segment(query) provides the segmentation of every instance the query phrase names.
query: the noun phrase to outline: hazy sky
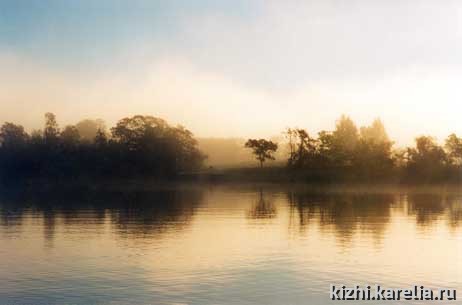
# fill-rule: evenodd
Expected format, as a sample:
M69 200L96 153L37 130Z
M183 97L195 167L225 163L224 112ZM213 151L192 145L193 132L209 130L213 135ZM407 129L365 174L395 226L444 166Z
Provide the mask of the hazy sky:
M462 1L391 0L246 1L88 1L0 0L0 121L18 122L29 128L37 128L42 124L44 111L56 113L61 124L73 123L82 118L103 118L110 125L123 116L138 114L150 114L164 118L174 124L182 123L198 136L266 136L278 134L287 126L305 127L313 134L322 129L333 129L335 120L343 113L348 114L360 125L369 123L374 117L381 117L391 135L399 144L410 143L415 135L430 134L441 140L451 132L462 133Z

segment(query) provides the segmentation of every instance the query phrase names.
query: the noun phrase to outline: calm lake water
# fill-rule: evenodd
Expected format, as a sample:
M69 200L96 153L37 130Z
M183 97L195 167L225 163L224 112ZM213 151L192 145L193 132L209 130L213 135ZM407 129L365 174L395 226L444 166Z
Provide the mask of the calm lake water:
M462 297L462 194L456 190L449 191L442 188L413 190L360 187L336 189L298 189L273 186L180 186L161 189L145 188L122 191L103 191L43 192L32 194L2 195L0 203L0 304L284 304L337 304L346 302L329 300L329 284L379 284L390 287L407 287L416 284L432 288L445 287L458 289L458 299ZM402 301L403 304L417 304L417 301Z

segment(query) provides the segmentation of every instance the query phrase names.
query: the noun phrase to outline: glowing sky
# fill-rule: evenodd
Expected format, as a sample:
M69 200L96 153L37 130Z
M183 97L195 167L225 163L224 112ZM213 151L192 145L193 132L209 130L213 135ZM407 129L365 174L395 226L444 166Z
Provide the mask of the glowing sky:
M21 1L0 1L0 121L16 121L30 129L40 127L45 111L55 112L62 125L87 117L105 119L110 126L119 118L135 114L151 114L188 127L198 136L274 136L289 125L303 127L314 133L322 129L333 129L335 120L343 113L348 114L360 125L369 123L374 117L381 117L391 135L399 144L411 142L415 135L430 134L441 140L452 132L462 134L461 112L462 108L462 1L398 0L240 1Z

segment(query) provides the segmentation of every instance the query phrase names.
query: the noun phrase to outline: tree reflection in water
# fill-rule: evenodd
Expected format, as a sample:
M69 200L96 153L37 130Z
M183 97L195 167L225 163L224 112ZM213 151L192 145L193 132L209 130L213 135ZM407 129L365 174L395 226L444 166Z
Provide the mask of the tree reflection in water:
M416 218L416 225L424 227L428 227L444 216L451 227L459 227L462 216L462 201L460 195L449 193L427 193L411 192L407 193L395 192L372 193L366 192L299 192L293 191L286 194L290 209L291 226L303 234L312 223L318 224L321 232L333 231L341 241L348 243L354 234L360 232L371 234L377 242L381 241L392 218L392 210L400 211Z
M264 192L260 187L258 198L255 203L253 203L250 209L247 213L247 218L256 220L260 219L271 219L277 217L277 210L269 195L265 196Z
M199 188L179 189L125 190L127 191L86 189L55 190L44 192L35 191L11 194L2 193L0 205L0 225L10 230L17 230L22 225L24 216L28 213L31 217L43 219L44 236L47 246L52 246L57 225L62 225L68 230L83 228L90 228L93 233L103 233L106 220L115 226L117 234L121 237L128 236L132 239L156 235L161 238L162 233L170 229L181 230L189 225L197 207L201 203L203 191Z

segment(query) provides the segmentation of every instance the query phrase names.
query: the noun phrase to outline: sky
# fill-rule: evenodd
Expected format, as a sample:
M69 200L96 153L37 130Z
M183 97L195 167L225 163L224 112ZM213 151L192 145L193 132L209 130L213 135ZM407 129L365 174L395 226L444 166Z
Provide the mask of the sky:
M341 114L348 114L359 126L370 124L374 118L381 117L392 139L399 144L410 144L417 135L434 135L440 141L453 132L462 135L462 2L454 0L388 0L251 1L245 0L222 1L218 0L172 1L0 0L0 122L8 121L22 124L28 129L41 128L44 112L50 111L56 114L61 125L72 124L83 118L103 118L110 127L120 118L137 114L152 115L163 118L173 124L182 124L200 137L266 137L278 135L287 127L302 127L314 134L321 130L332 130Z

